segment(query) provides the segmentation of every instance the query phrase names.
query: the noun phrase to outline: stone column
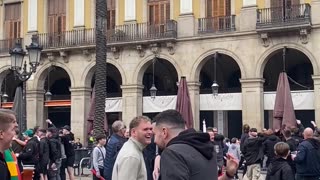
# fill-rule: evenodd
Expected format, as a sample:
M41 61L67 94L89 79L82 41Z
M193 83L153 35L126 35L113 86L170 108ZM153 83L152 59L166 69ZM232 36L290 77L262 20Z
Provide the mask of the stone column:
M200 117L200 82L195 82L190 81L192 82L187 82L189 93L190 97L193 116L193 121L194 121L193 125L196 130L200 130L200 122L201 120L199 119ZM202 121L201 124L202 126Z
M320 125L320 100L319 102L320 96L320 75L316 75L312 76L314 83L314 102L315 116L315 120L317 125Z
M47 125L44 118L44 91L42 90L28 90L27 88L26 94L26 98L27 104L26 103L27 126L27 130L28 128L32 128L37 125L38 125L41 127L46 127Z
M127 22L136 21L136 0L125 0L125 21Z
M74 27L77 28L81 27L81 28L85 26L84 14L85 14L84 4L84 0L74 0Z
M255 0L246 0L243 2L243 6L240 13L240 31L256 31L257 13L257 6Z
M143 85L137 84L132 84L128 85L123 85L121 86L122 90L122 119L127 126L128 126L130 122L133 118L137 116L142 115L143 109Z
M91 92L92 90L91 88L83 87L73 87L70 89L71 93L71 127L72 131L75 135L75 137L79 137L83 143L84 142L85 142L87 135L87 119L89 111L90 105Z
M311 11L311 17L312 25L319 25L320 23L320 17L318 13L319 11L320 13L320 0L312 0L311 3L312 10Z
M254 127L258 129L259 132L263 127L264 125L264 112L263 89L264 79L258 78L251 78L249 79L241 79L240 81L242 85L242 114L243 124L248 124L251 126L249 127Z

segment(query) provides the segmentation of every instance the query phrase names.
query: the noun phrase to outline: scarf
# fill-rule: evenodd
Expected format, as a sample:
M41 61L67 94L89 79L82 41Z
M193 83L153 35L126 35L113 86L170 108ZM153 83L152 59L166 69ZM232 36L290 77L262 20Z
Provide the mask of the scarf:
M14 153L11 149L7 149L9 150L5 150L4 154L4 158L6 162L11 176L11 180L22 180L22 177L20 173L17 161L17 159Z

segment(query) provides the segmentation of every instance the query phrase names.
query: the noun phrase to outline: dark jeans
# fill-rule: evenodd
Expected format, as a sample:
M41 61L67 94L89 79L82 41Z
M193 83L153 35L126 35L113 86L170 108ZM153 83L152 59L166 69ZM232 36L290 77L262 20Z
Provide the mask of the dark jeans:
M105 169L101 169L99 168L100 175L103 177L105 176L103 174L104 170ZM100 180L100 179L93 175L93 180Z
M320 176L315 177L303 176L296 174L295 178L297 179L295 180L320 180Z

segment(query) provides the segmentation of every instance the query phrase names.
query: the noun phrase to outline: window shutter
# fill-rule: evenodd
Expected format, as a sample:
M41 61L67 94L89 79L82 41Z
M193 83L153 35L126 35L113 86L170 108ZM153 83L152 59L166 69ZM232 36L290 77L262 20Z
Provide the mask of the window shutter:
M148 11L149 20L149 24L165 24L168 19L169 21L170 17L170 0L150 0L148 1L148 5L149 13Z
M21 22L21 3L14 3L12 4L5 4L5 15L4 19L5 33L5 38L8 39L13 39L20 38Z
M271 7L283 7L283 0L271 0Z

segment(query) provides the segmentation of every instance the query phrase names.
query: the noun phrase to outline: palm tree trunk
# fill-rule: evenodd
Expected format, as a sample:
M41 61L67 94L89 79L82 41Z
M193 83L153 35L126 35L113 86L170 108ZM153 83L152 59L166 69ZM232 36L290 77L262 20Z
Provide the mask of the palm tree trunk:
M95 92L96 94L95 111L94 130L95 136L99 135L104 134L104 125L105 109L106 87L106 80L107 70L106 55L107 49L106 44L106 31L107 11L107 7L106 0L96 0L96 26L95 30L96 36L96 64L95 69L96 67L95 78Z

